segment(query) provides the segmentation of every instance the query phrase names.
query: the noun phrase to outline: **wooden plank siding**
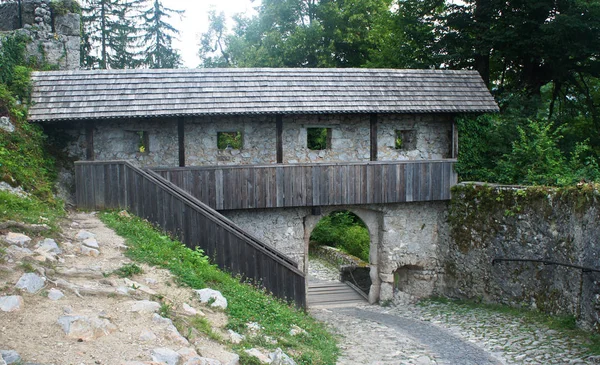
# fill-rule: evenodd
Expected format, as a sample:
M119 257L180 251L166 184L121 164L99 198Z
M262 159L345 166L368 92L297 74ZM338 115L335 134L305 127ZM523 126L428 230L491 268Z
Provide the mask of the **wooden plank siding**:
M450 200L450 188L457 183L457 176L453 168L456 160L446 160L426 161L396 161L353 163L265 165L217 166L154 169L155 172L214 209L223 210L343 205L378 204L446 200ZM194 182L190 184L182 182ZM220 191L216 194L211 192Z
M76 162L75 169L77 206L81 209L128 209L134 214L149 221L164 230L173 234L189 248L201 248L220 268L233 274L248 278L261 285L278 297L293 302L299 307L306 307L306 285L304 273L299 270L297 263L272 247L252 236L216 211L188 194L182 189L151 171L144 171L124 161L108 161L104 162ZM246 183L246 191L256 192L247 187L254 172L249 170L228 170L220 174L213 171L204 171L198 176L173 175L174 179L183 186L201 187L200 181L211 178L215 181L215 176L231 175L238 179L243 178ZM215 189L199 189L209 201L215 202Z

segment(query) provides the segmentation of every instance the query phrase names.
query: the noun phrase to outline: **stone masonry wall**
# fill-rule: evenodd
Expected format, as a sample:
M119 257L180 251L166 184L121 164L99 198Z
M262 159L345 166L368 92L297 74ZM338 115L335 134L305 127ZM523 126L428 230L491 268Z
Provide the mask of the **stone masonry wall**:
M361 206L324 207L320 215L312 215L310 208L277 209L227 211L221 212L234 222L255 236L298 261L302 271L306 267L310 234L318 222L333 211L348 210L358 215L368 227L371 239L370 261L372 286L370 294L373 300L391 300L398 290L416 297L427 297L433 293L441 269L436 255L443 240L447 239L447 226L445 222L447 204L442 202L430 202L428 203L415 203ZM399 270L405 270L401 287L393 284Z
M29 41L26 47L26 55L37 60L38 64L56 65L59 69L66 70L78 69L80 62L80 14L70 13L58 15L53 15L50 8L50 0L22 0L22 15L23 27L19 21L19 10L17 2L0 3L0 34L19 34L26 37Z
M535 263L507 262L492 264L493 258L542 259L600 269L600 193L597 186L585 185L563 189L537 188L519 189L507 187L495 187L466 185L456 187L450 207L449 216L452 238L439 247L438 255L444 273L437 288L441 294L453 297L474 299L514 306L533 308L549 313L557 313L577 316L581 326L600 330L600 274L592 272L584 273L579 269Z
M213 116L209 117L190 117L185 119L186 166L257 164L276 164L276 129L274 116ZM284 163L355 162L370 160L370 124L368 115L302 115L298 116L284 116L283 121L283 139ZM144 120L97 121L95 125L94 140L95 156L97 160L129 159L142 166L178 166L178 142L177 119L170 119ZM449 157L451 124L448 116L424 115L381 115L378 127L378 160L396 160L440 159ZM326 127L332 129L331 148L319 151L307 149L307 127ZM243 132L243 145L242 149L219 150L217 146L217 132ZM417 137L415 150L395 150L394 143L396 130L413 129ZM84 156L80 147L86 143L83 128L69 133L78 141L72 142L71 156ZM135 130L148 132L150 143L147 151L141 154L135 142Z

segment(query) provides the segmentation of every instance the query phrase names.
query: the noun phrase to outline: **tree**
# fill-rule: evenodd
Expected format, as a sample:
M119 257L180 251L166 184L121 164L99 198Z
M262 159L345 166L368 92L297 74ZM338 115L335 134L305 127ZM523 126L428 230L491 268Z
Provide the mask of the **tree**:
M180 32L167 22L174 15L182 15L184 11L167 8L163 6L161 0L154 0L151 7L146 10L143 14L144 22L142 29L144 34L143 39L145 59L143 60L143 64L151 68L175 68L181 65L181 56L172 46L173 37Z
M89 68L117 68L136 67L138 62L131 50L135 45L137 37L137 30L133 18L133 13L143 0L83 0L82 13L82 25L83 33L81 49L81 56L82 66Z
M203 67L226 67L230 66L229 54L225 48L225 38L227 29L225 23L225 16L224 12L217 14L215 10L211 10L209 13L209 30L201 36L199 56Z

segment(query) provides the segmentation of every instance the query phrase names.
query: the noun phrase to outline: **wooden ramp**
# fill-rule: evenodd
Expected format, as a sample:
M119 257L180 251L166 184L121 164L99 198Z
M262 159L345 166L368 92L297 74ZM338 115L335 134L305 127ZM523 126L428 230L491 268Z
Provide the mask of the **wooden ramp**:
M307 302L307 306L310 308L345 307L369 304L368 301L360 294L348 285L341 282L309 282Z

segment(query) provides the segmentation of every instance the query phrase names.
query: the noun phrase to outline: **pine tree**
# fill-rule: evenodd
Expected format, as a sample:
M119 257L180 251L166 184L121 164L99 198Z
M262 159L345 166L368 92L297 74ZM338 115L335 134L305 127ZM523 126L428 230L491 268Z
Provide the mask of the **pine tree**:
M154 0L152 6L145 11L143 15L145 23L142 27L145 58L143 64L151 68L175 68L181 65L181 57L177 50L172 47L172 39L180 32L167 21L174 15L182 15L184 11L167 8L163 6L161 0Z
M138 35L134 20L136 10L145 0L83 0L82 14L83 32L83 40L81 50L82 66L89 68L98 68L102 69L113 68L132 68L139 65L139 60L135 59L134 49L136 45Z

